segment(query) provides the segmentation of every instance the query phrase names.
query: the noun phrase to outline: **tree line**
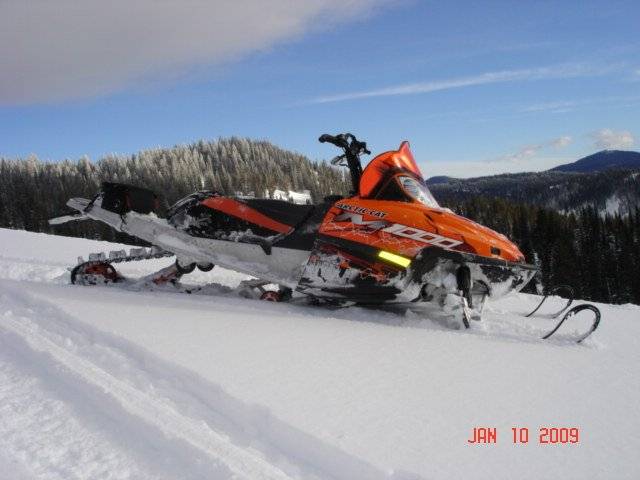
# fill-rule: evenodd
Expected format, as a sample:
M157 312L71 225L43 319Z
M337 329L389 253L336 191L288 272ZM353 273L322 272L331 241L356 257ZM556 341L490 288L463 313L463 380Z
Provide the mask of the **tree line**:
M77 222L51 228L47 219L66 213L64 206L70 197L90 198L98 192L101 181L113 181L141 186L154 190L161 198L161 214L174 202L193 191L212 190L231 195L239 191L254 193L261 198L267 189L309 190L315 203L327 195L347 193L351 186L345 172L332 167L325 162L314 162L299 154L283 150L267 142L234 137L210 142L201 141L193 144L145 151L129 156L108 156L96 162L84 158L77 161L43 162L34 156L24 159L0 159L0 227L133 243L137 241L96 222ZM578 298L613 303L640 303L640 208L636 208L625 215L604 213L581 198L581 206L565 214L550 208L523 203L521 198L507 198L456 189L455 194L434 191L442 205L508 236L520 246L528 261L539 266L541 272L534 285L544 289L565 284L572 286ZM606 176L610 181L615 173Z

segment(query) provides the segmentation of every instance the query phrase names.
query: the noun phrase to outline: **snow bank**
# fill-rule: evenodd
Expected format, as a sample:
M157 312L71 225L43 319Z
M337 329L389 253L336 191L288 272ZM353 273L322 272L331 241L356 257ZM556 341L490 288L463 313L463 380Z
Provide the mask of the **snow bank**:
M469 331L453 331L427 319L358 309L336 311L240 299L233 295L201 296L69 286L63 264L91 251L117 249L117 245L99 246L94 242L3 230L0 234L2 270L0 285L0 370L3 374L0 405L7 405L9 392L24 378L34 395L24 395L22 402L34 406L33 419L42 416L45 433L35 422L24 421L24 436L42 447L29 448L15 436L9 436L0 456L0 469L53 478L58 470L68 478L113 478L97 469L95 475L70 474L76 461L82 473L90 466L72 441L55 446L46 436L59 429L36 405L59 400L61 417L95 446L97 465L111 451L114 471L131 478L161 477L214 478L370 478L397 478L637 478L640 471L637 403L640 393L640 307L602 305L602 327L583 345L575 345L562 335L549 342L537 339L550 325L544 320L525 320L512 312L525 312L538 299L521 294L490 305L484 320ZM539 445L537 431L543 427L579 427L579 444ZM498 444L472 445L466 442L474 427L497 427ZM232 284L243 277L216 268L195 280ZM532 437L527 445L513 445L510 427L529 427ZM143 275L158 265L130 265L130 274ZM581 326L578 318L565 332Z

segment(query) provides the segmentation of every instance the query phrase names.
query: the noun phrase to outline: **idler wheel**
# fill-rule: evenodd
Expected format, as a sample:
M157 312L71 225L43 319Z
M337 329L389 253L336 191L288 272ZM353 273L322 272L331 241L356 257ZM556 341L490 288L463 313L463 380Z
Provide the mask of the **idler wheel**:
M196 263L194 263L188 264L184 266L180 264L180 263L177 259L175 264L178 271L182 275L191 273L195 270L196 266Z
M114 283L121 279L114 267L109 262L95 261L89 261L77 265L71 272L71 283L79 285L92 285Z
M260 298L262 300L274 302L281 302L282 300L282 296L280 292L276 291L267 291L263 292Z

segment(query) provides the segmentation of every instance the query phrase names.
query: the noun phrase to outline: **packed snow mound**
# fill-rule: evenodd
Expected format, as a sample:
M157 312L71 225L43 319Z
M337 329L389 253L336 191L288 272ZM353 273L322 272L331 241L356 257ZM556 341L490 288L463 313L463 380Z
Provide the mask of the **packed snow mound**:
M229 289L246 277L221 269L191 274L185 281L223 286L210 296L69 285L68 266L87 253L125 248L118 244L0 229L0 478L263 479L636 478L640 473L638 400L640 396L640 307L599 305L604 317L597 332L580 346L568 340L570 330L584 328L579 317L548 341L538 339L551 323L521 317L540 299L518 294L488 305L484 320L465 332L413 314L401 315L354 308L331 310L242 299ZM171 262L172 258L118 265L124 275L145 275ZM496 428L496 443L468 443L474 428ZM529 442L513 444L511 427L528 427ZM578 429L578 442L559 442L569 429ZM556 429L547 435L557 442L540 444L540 428Z

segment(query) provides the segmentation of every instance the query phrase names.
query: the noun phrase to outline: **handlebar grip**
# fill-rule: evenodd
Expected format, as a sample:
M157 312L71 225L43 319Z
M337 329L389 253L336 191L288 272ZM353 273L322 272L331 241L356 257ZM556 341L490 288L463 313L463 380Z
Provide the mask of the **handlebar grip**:
M320 143L331 142L329 143L334 143L336 138L331 135L327 134L322 134L318 139Z
M349 133L341 134L335 136L328 134L322 134L318 139L320 143L328 142L340 148L351 151L351 153L357 155L361 152L367 154L371 153L366 147L366 142L361 142L357 140L355 136Z
M347 140L343 134L340 134L335 136L327 134L324 134L319 137L319 141L322 143L328 142L340 148L348 148L349 144Z
M358 149L363 153L368 155L372 153L367 149L367 145L366 142L357 142L356 144Z

